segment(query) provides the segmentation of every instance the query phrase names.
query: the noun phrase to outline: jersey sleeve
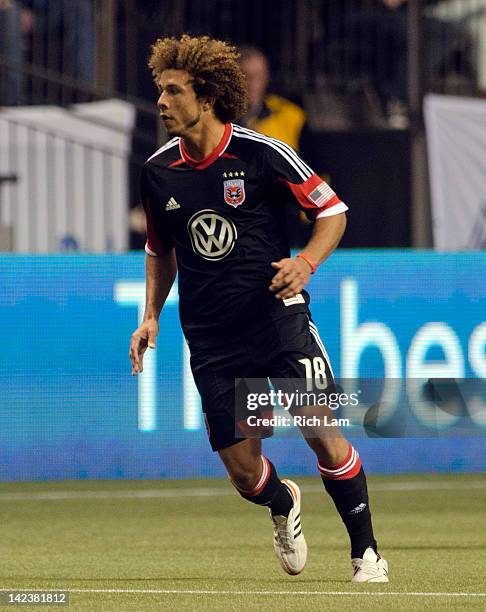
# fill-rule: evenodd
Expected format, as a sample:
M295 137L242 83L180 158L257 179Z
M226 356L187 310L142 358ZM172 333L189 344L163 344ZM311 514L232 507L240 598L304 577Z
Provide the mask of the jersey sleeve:
M265 177L268 184L279 182L286 186L300 205L311 218L315 219L334 215L345 212L348 208L326 182L311 169L297 154L291 147L273 138L266 148L265 167Z
M140 182L140 191L143 205L146 217L146 225L147 239L145 247L145 251L148 255L156 257L162 255L168 251L173 247L173 241L163 219L161 210L157 211L154 206L153 187L149 169L146 164L142 170Z

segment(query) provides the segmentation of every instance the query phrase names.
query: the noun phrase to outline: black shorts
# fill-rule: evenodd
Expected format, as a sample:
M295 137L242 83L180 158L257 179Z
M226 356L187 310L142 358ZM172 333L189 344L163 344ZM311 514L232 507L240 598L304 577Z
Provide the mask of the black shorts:
M325 372L328 384L332 384L333 376L328 355L309 313L297 313L274 320L261 321L252 328L246 338L237 342L228 341L225 345L216 347L201 340L190 342L191 366L197 388L201 396L203 410L210 443L214 452L240 442L245 436L235 425L235 379L247 378L254 379L306 379L305 365L298 360L320 358L324 364Z

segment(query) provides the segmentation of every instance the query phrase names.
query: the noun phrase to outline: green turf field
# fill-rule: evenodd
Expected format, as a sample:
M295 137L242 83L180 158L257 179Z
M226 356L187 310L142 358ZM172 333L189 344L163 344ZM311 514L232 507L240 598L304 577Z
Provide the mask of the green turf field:
M296 578L282 573L272 549L271 524L266 510L243 501L225 481L201 481L75 482L0 484L0 522L2 529L0 552L0 588L69 589L71 604L59 610L301 610L444 610L486 610L486 475L414 475L368 478L376 533L382 552L390 563L390 585L352 585L346 533L318 479L295 478L303 489L302 523L310 551L306 570ZM54 608L21 606L21 610Z

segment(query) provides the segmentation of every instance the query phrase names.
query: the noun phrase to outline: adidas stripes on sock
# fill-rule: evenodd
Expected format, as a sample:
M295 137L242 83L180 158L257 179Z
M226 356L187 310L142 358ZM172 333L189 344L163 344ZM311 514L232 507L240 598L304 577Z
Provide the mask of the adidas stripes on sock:
M346 459L339 465L331 467L326 467L318 463L318 467L326 490L332 498L336 507L347 530L351 541L351 558L362 558L364 551L370 546L376 551L377 545L373 532L366 479L359 456L355 449L350 445Z
M253 489L249 491L241 489L232 481L233 486L235 487L242 497L253 503L270 507L272 515L277 515L288 516L289 513L293 506L293 499L289 490L286 485L282 483L278 477L275 467L267 458L262 456L262 474L259 480Z

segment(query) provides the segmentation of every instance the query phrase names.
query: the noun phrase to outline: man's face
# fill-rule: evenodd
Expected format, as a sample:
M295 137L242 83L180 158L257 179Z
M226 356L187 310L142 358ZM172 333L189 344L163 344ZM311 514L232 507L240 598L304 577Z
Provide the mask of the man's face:
M240 63L241 68L246 77L247 83L250 107L252 108L260 106L264 98L268 84L269 76L268 64L264 56L255 54L247 58Z
M192 128L200 122L203 111L203 102L197 99L193 86L193 80L190 74L183 70L178 70L172 69L163 71L157 84L160 93L157 105L169 137L178 136L183 136Z

